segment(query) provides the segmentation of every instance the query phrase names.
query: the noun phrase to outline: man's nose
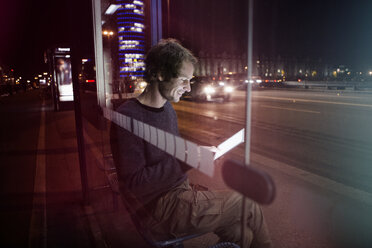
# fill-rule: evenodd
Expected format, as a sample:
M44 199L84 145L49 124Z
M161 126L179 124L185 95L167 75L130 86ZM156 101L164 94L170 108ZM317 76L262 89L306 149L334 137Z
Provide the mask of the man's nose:
M190 92L191 90L190 80L187 80L185 86L186 87L184 87L187 92Z

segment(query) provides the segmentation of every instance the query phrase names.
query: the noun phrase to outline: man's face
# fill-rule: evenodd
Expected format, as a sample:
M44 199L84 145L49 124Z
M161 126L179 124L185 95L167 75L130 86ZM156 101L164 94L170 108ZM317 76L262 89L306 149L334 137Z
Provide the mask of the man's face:
M172 78L169 82L163 81L159 82L159 90L162 97L169 101L173 102L177 102L179 101L181 96L186 92L190 92L191 88L190 87L190 81L193 77L194 67L192 63L185 61L184 61L181 66L179 74L180 75L176 78Z

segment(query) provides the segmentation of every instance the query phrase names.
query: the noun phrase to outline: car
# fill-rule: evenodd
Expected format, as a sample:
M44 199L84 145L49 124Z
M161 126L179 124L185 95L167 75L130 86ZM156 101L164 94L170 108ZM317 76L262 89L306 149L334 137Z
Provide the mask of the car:
M208 77L194 77L190 82L191 88L191 92L184 94L183 99L189 99L197 101L211 101L217 99L221 99L224 101L230 101L232 95L234 91L234 87L231 85L223 81L219 81L213 80Z

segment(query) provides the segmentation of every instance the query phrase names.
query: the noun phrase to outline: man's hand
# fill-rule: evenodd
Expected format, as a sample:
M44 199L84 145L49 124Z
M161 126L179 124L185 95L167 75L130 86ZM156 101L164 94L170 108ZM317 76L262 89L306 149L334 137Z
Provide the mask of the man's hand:
M199 146L209 150L215 154L218 150L218 148L214 146Z

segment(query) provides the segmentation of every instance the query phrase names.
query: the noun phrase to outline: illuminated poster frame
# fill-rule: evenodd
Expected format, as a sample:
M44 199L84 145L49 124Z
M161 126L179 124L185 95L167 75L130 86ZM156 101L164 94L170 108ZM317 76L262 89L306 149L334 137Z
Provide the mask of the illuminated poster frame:
M71 66L71 61L70 48L56 48L53 58L54 72L54 80L56 83L57 88L56 91L59 102L69 102L74 100L73 91L72 75Z

